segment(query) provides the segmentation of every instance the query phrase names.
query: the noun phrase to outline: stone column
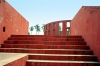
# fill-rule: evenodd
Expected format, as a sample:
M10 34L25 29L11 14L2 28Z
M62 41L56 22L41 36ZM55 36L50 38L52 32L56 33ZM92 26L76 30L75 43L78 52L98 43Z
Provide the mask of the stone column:
M66 22L64 20L62 23L62 36L65 36L66 34L66 30L67 32L66 27Z
M55 29L55 33L57 34L54 35L59 35L59 22L56 22L55 25L56 25Z

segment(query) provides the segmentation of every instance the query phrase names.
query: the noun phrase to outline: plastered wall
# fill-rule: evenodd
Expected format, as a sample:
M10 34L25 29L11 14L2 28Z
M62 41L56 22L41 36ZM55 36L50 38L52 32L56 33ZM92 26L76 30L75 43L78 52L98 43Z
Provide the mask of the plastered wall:
M71 22L71 28L70 26L71 30L71 35L82 35L85 40L91 49L91 51L92 49L94 53L98 58L100 62L100 6L83 6L78 12L75 16Z
M0 44L4 42L3 41L7 39L7 38L13 34L18 34L21 35L19 34L27 35L28 33L28 26L29 24L27 20L14 9L9 3L4 0L0 0Z

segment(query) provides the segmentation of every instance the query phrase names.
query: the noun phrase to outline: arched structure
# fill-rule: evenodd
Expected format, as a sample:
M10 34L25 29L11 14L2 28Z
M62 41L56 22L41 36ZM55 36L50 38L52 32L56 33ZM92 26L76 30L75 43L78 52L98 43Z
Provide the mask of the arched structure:
M80 35L84 38L87 43L88 46L92 49L94 53L98 58L99 62L100 60L100 50L99 52L100 48L100 6L82 6L81 8L72 20L57 21L46 24L45 29L45 34L43 35L59 35L59 23L62 22L62 35L66 35L66 28L68 28L70 29L71 32L70 35ZM66 22L70 22L71 25L70 28L68 27L66 27Z
M67 22L71 22L71 20L61 20L61 21L55 21L55 22L52 22L45 25L45 27L44 27L44 35L51 35L52 37L53 35L66 35L67 34L67 29L69 29L70 30L70 27L67 27ZM62 28L62 31L61 32L59 31L59 23L62 23L61 29ZM61 33L61 34L60 34Z

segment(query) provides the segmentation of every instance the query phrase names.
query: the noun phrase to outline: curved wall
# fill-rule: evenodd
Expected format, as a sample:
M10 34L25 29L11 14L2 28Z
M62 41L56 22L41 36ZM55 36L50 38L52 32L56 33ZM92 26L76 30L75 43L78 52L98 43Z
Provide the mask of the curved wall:
M100 61L100 50L99 52L100 48L100 6L82 6L82 7L78 12L73 19L74 20L68 20L68 22L72 23L70 25L70 29L68 26L67 28L69 28L71 33L69 34L74 35L82 35L82 36L85 40L86 41L88 46L89 46L92 51L93 49L94 54L97 56L99 61ZM45 29L45 34L43 35L59 35L59 23L62 22L63 26L62 24L62 35L66 35L66 25L67 20L61 20L63 21L57 21L46 24Z
M66 33L67 29L70 29L70 27L67 27L66 24L67 22L71 22L71 20L60 20L62 21L57 21L46 24L44 30L44 35L50 35L51 36L56 35L60 35L59 32L59 23L62 23L62 34L63 36L67 34Z

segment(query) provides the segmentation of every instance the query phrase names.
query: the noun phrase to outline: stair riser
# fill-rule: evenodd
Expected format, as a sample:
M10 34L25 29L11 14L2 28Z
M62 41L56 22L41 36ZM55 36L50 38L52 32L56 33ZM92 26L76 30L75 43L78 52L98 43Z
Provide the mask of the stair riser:
M85 40L81 38L78 39L76 38L69 39L71 38L67 39L66 38L64 39L63 39L59 38L61 39L55 38L24 38L20 37L21 38L8 38L8 40L32 40L37 41L37 40L38 39L38 41L83 41Z
M0 46L3 48L0 48L0 52L4 52L19 53L26 53L30 54L29 56L29 60L27 60L26 66L100 66L100 64L92 63L86 63L86 62L93 61L98 61L97 57L95 56L93 56L93 52L90 50L88 46L86 46L86 43L82 37L83 36L52 36L36 35L11 35L11 36L8 40L3 43L6 43ZM89 55L87 56L82 56L84 55ZM79 45L80 46L75 46L75 45ZM85 62L81 62L81 61L85 61ZM51 54L53 55L48 55ZM56 57L55 55L56 53ZM65 55L66 53L66 57Z
M63 42L59 41L61 42L53 41L48 42L50 41L6 41L3 43L16 44L62 44L60 45L67 44L74 44L72 45L77 44L75 45L79 44L82 45L80 44L84 44L85 46L86 42Z
M87 46L60 46L48 45L23 45L25 44L22 45L18 44L20 45L8 44L2 44L2 46L1 44L2 48L13 48L11 47L16 48L28 48L41 49L84 49L89 50L89 47Z
M36 35L37 36L33 35L11 35L11 37L31 37L29 38L34 37L40 38L38 37L47 38L51 38L49 37L54 38L82 38L82 36L48 36L40 35L42 36Z
M86 55L93 55L93 52L91 51L75 51L74 50L72 51L73 50L69 51L71 50L67 51L53 50L26 50L22 49L24 50L18 49L0 49L0 52L8 52L21 53L34 53L47 54L76 54L81 55L79 54L83 55L81 54Z
M63 60L76 61L98 61L96 56L46 56L34 55L29 55L29 59L44 60Z
M54 63L50 62L52 63L42 62L28 62L27 61L26 66L100 66L100 64L87 63Z
M87 44L86 43L76 44L72 44L68 43L64 44L66 43L61 44L63 43L55 44L45 44L47 43L43 44L38 44L34 43L32 44L23 44L26 45L79 45L83 46ZM19 44L12 43L12 44L17 45ZM4 43L7 44L11 44L9 43ZM22 43L21 42L21 44L22 44Z

